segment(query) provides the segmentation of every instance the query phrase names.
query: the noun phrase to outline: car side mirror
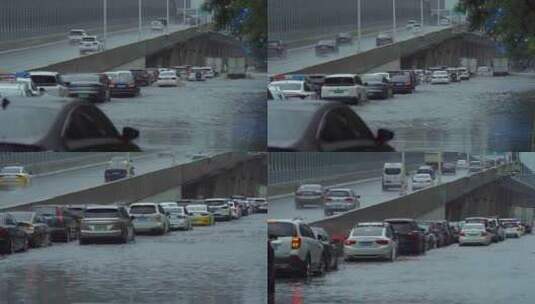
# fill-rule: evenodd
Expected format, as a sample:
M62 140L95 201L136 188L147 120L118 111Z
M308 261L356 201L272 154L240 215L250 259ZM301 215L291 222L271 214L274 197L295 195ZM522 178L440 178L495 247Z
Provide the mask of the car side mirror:
M130 127L124 127L122 133L123 138L127 139L128 140L133 140L139 137L139 132L137 129Z
M394 132L391 131L387 129L379 129L377 135L376 141L380 144L386 143L394 138Z

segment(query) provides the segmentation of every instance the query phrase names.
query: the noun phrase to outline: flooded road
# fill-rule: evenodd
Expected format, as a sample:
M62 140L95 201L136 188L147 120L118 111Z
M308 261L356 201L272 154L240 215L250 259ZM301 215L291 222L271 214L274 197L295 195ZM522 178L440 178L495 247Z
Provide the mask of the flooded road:
M0 257L0 303L145 303L183 303L228 304L241 303L264 304L267 298L266 283L266 215L254 214L236 221L219 223L211 227L197 227L192 231L172 232L163 236L137 236L135 242L123 245L107 244L79 246L77 242L66 244L56 243L51 247L32 249L28 252Z

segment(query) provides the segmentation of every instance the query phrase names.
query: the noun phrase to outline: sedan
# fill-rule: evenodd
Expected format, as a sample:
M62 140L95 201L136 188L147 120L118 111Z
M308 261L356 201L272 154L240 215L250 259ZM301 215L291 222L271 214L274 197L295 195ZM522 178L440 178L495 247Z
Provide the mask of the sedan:
M339 33L336 38L337 45L338 44L340 45L345 44L349 44L353 43L353 38L351 34L352 33L345 32L343 33Z
M30 175L25 171L24 167L20 166L8 166L0 169L0 186L6 186L19 185L26 186L30 181Z
M124 126L122 134L118 132L114 125L104 113L97 107L89 103L77 100L71 100L49 96L43 96L37 104L33 98L16 97L4 98L2 103L3 107L0 111L0 151L7 152L30 152L45 151L68 152L137 152L141 150L132 141L139 136L139 130Z
M46 221L43 217L39 215L35 212L25 212L19 211L21 212L9 212L15 219L18 223L21 228L26 232L29 237L29 242L31 247L42 247L51 245L51 233Z
M376 45L377 47L385 45L392 44L393 42L393 37L386 33L379 33L377 37L376 38Z
M484 224L480 223L466 223L463 227L459 235L459 245L461 246L470 244L489 245L492 243L492 239L491 234L486 231Z
M456 173L456 164L454 163L448 162L444 162L442 166L442 173L445 174L450 174L455 175Z
M160 87L167 86L175 86L175 88L178 84L177 76L175 71L170 70L168 71L164 71L160 73L159 73L158 77L156 81L156 86Z
M307 184L299 186L296 191L294 200L296 209L302 208L306 205L310 205L311 204L322 207L323 205L323 197L324 191L322 186L318 184Z
M278 58L282 58L286 57L287 52L286 45L280 40L269 40L267 44L267 54L268 58L276 57Z
M21 251L26 251L29 247L30 242L29 241L30 239L28 235L22 227L15 219L13 216L7 213L0 213L0 253L9 254Z
M215 224L215 220L213 214L209 212L206 205L202 204L192 204L186 206L186 210L191 216L192 225L197 226L210 226Z
M95 206L89 206L85 209L83 218L81 221L79 244L82 245L92 242L101 241L116 241L120 243L126 243L130 241L134 241L135 237L134 227L132 222L132 218L128 213L125 207L113 205L97 205Z
M317 56L322 56L326 55L330 53L338 53L338 46L336 41L334 40L320 40L315 46L315 52Z
M423 189L429 187L434 184L431 175L424 173L420 174L417 174L413 176L412 181L412 189L415 190Z
M349 106L342 103L312 100L306 101L295 100L287 103L271 103L268 107L268 151L316 151L349 152L382 152L395 151L386 143L394 137L393 132L385 129L379 129L376 137L360 117Z
M131 97L140 96L140 89L137 85L133 73L130 71L115 71L113 72L108 72L105 74L109 77L110 81L111 96L116 97L128 96Z
M369 99L377 98L384 99L389 98L393 96L393 87L391 83L381 74L365 74L361 76L362 83L367 87L367 94Z
M344 253L344 260L349 261L355 259L371 259L385 259L390 261L394 261L398 254L398 242L394 232L389 224L382 226L372 226L356 227L351 230L349 237L345 240L343 249Z
M66 74L61 76L63 82L67 87L69 97L75 97L88 100L94 102L105 102L111 100L110 82L107 76L103 74L88 74Z
M360 207L360 203L358 199L361 196L355 195L352 189L346 188L334 188L326 191L325 195L324 212L325 216L329 216L337 212L346 212Z

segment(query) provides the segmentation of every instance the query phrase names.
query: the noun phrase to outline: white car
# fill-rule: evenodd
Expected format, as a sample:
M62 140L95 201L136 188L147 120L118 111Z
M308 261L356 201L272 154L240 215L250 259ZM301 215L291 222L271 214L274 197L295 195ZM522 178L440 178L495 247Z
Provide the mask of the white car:
M160 72L156 81L156 86L160 87L165 86L177 86L178 79L175 71L171 70L168 70Z
M321 89L321 98L324 99L345 101L346 102L356 104L367 100L367 90L359 76L355 74L333 74L325 77L324 83Z
M280 88L275 86L268 85L268 100L285 101L288 99L286 97Z
M198 67L193 67L189 73L187 79L189 81L205 81L206 79L205 75L203 72L202 68Z
M411 29L411 31L414 33L420 33L422 30L422 28L420 24L418 23L414 23Z
M81 42L82 38L88 36L87 32L85 30L81 29L71 29L68 35L69 43L72 44L78 44Z
M449 75L447 71L434 71L431 77L431 84L448 84L450 83L450 79Z
M306 85L305 81L299 80L282 80L280 81L274 81L269 84L269 86L274 87L278 87L283 93L287 98L299 98L306 99L316 94L308 90L308 86Z
M214 215L215 220L220 220L229 221L234 218L233 210L232 212L230 201L228 199L220 198L212 198L210 199L205 199L204 204L208 206L208 211Z
M309 277L314 273L321 274L325 268L323 254L323 244L316 237L310 226L300 220L268 220L268 235L274 254L274 267L276 272L280 272L295 273L303 277Z
M215 73L212 67L206 66L200 68L203 72L206 78L213 78L215 77Z
M39 90L35 84L31 79L32 78L17 78L16 80L17 82L22 84L30 91L32 96L39 96L43 94L39 91Z
M151 22L151 30L154 31L163 31L165 28L164 24L160 21L156 21L156 20Z
M406 173L404 165L401 163L385 163L384 165L382 179L382 190L386 190L391 187L396 187L403 188L406 183Z
M151 233L164 234L168 232L169 228L169 223L167 214L163 208L159 205L155 203L147 202L141 203L135 203L130 205L129 211L130 215L134 216L133 223L136 234L139 233Z
M33 71L28 74L30 74L30 78L40 92L44 92L50 95L56 95L54 96L64 97L68 96L68 88L64 85L58 72L40 71Z
M24 167L20 166L6 166L0 170L0 186L20 184L24 185L30 183L30 175L26 172Z
M241 218L242 213L238 204L231 200L228 203L231 211L232 219L237 219Z
M79 45L79 51L81 55L88 53L90 53L99 52L104 50L103 44L98 40L97 36L86 36L81 39L81 41Z
M252 197L254 198L247 198L247 200L252 204L255 213L268 213L268 200L267 202L266 198L256 198Z
M490 233L486 231L485 224L481 223L466 223L461 230L459 236L459 244L460 246L468 244L472 244L489 245L492 241L492 237Z
M470 79L470 75L467 69L468 68L462 67L458 68L457 69L457 70L460 76L459 77L460 80L468 80Z
M457 167L460 168L468 168L468 164L467 160L462 159L458 159L460 160L457 160Z
M344 260L349 261L354 259L367 258L378 258L393 261L396 259L398 250L398 240L390 224L386 223L365 223L369 225L359 225L353 228L350 233L348 238L344 241L343 252Z
M518 222L514 221L507 221L507 220L502 222L505 229L505 237L508 238L512 238L510 237L516 238L520 238L523 234L523 230L521 226Z
M158 204L164 209L164 211L168 213L169 229L174 230L180 229L181 230L191 230L192 226L191 221L188 214L183 206L178 206L177 202L162 202Z
M411 20L413 19L409 20L408 21L408 22L406 26L407 31L408 30L412 30L415 25L418 24L416 20Z
M448 19L444 18L442 18L439 23L441 24L439 25L446 26L450 25L450 21Z
M8 83L0 82L0 96L4 97L13 96L19 96L28 97L33 96L33 95L27 84L23 83Z
M476 71L477 76L493 76L493 71L490 67L486 66L481 66L477 68L477 73Z
M426 188L433 185L433 180L430 174L422 173L420 174L415 174L412 179L412 189L415 190Z

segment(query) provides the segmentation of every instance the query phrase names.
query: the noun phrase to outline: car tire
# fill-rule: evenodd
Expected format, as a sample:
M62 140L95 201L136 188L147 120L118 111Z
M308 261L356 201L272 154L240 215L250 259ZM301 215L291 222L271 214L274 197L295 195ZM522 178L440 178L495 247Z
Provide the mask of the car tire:
M304 264L301 270L300 271L299 275L303 278L307 279L311 277L312 273L311 262L310 254L308 254Z
M388 259L389 262L394 262L396 258L396 254L395 247L393 247L391 251L390 255Z
M3 253L8 254L14 254L15 252L15 248L13 240L9 239L9 241L7 243L5 249L4 247Z

